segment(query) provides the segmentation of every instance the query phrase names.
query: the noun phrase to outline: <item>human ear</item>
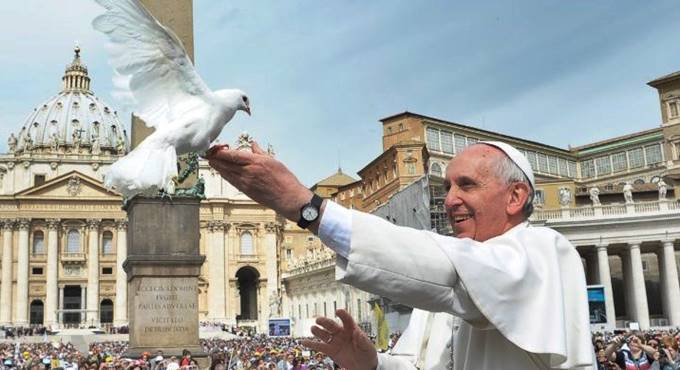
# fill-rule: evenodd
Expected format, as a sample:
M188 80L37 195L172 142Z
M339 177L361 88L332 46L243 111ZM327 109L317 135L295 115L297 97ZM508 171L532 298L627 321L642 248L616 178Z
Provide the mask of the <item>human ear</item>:
M514 216L522 213L525 205L529 198L529 194L530 190L529 186L525 183L521 182L516 182L511 184L508 193L508 200L506 208L507 215Z

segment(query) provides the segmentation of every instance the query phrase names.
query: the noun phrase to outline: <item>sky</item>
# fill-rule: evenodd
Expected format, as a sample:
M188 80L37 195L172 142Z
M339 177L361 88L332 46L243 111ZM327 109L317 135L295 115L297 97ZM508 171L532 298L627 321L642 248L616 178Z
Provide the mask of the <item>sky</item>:
M278 1L273 0L245 1L194 0L195 61L198 72L212 89L241 88L250 97L253 117L238 113L221 134L219 141L231 143L245 130L263 145L272 144L277 156L308 186L336 172L339 166L352 177L382 151L380 119L406 110L564 148L581 145L660 126L658 95L646 82L680 69L680 21L680 2L675 0L643 1L613 0L572 1L556 0L414 1L410 0ZM112 96L111 69L107 62L104 36L93 30L90 21L103 10L92 0L25 0L0 2L0 152L6 152L6 138L20 129L29 113L60 90L64 67L72 60L74 43L80 44L82 60L88 66L94 92L114 108L120 105ZM120 114L125 124L129 126L129 115Z

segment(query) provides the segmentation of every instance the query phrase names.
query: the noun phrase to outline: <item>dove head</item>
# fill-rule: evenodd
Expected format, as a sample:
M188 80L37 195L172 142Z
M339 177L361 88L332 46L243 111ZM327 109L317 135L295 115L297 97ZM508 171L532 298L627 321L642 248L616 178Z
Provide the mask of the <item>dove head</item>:
M245 112L249 115L251 115L250 105L250 101L246 94L242 91L237 89L227 89L223 90L219 90L214 92L223 102L225 104L231 107L235 107L237 110L241 110Z

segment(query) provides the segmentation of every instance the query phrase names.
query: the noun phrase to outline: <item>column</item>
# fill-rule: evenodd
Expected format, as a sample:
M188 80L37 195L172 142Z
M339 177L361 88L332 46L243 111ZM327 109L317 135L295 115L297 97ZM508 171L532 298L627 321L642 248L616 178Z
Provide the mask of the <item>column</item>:
M63 285L59 285L59 300L58 305L60 312L58 316L58 321L60 329L61 328L63 324L63 319L64 315L63 311L64 307L64 287Z
M225 225L223 221L214 221L209 224L209 231L208 244L205 249L209 252L209 292L208 296L209 306L209 314L208 316L211 320L223 322L226 320L225 306L226 308L225 291L225 233L224 235Z
M661 277L662 294L661 294L663 303L664 311L669 321L669 325L674 326L680 326L680 283L678 279L678 274L673 241L664 241L659 260L659 265Z
M87 314L85 310L88 308L87 305L87 298L86 300L87 294L87 284L85 285L81 285L81 309L83 313L80 316L80 323L82 324L86 322L87 318Z
M116 238L117 242L116 247L116 293L114 305L114 326L122 326L127 325L128 321L127 314L127 275L123 268L123 264L127 256L127 236L126 232L127 228L127 220L117 220L116 223L117 231Z
M268 304L265 306L267 311L265 317L278 317L281 313L275 311L280 310L281 298L279 294L278 283L278 265L279 259L277 253L277 232L279 228L275 222L270 222L265 224L264 245L266 266L267 290Z
M45 301L46 324L48 327L57 324L57 317L56 313L57 307L57 299L58 289L57 285L58 279L58 229L60 220L56 219L47 219L48 234L47 237L47 256L46 279L46 303Z
M629 260L632 279L632 287L634 311L634 320L638 322L641 330L649 329L650 325L646 290L643 272L640 247L640 243L629 243L630 256Z
M28 278L29 256L29 239L30 219L18 219L18 226L19 231L18 240L17 271L16 299L15 304L16 309L15 314L15 324L18 326L28 325Z
M11 308L13 307L12 300L12 287L13 251L13 238L12 231L15 225L15 221L7 219L2 221L3 237L2 272L0 291L0 325L6 326L11 324Z
M607 327L611 329L615 328L616 324L615 305L614 307L613 292L608 255L607 250L607 245L597 245L598 269L598 283L604 286L607 323Z
M98 311L99 307L99 240L99 228L101 220L95 219L87 219L88 235L88 271L87 294L87 309L92 311L87 313L86 325L99 325Z

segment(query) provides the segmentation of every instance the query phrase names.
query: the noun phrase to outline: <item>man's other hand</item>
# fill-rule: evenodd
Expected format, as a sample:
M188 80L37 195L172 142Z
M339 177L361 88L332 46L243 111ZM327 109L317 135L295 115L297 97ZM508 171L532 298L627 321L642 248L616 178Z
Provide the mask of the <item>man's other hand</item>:
M318 325L311 328L312 334L321 341L303 340L302 344L316 351L322 352L328 355L340 366L349 370L372 370L376 369L378 362L377 352L374 345L366 335L356 324L352 317L344 309L338 309L335 314L340 318L342 325L329 318L321 317L317 318L316 323Z

